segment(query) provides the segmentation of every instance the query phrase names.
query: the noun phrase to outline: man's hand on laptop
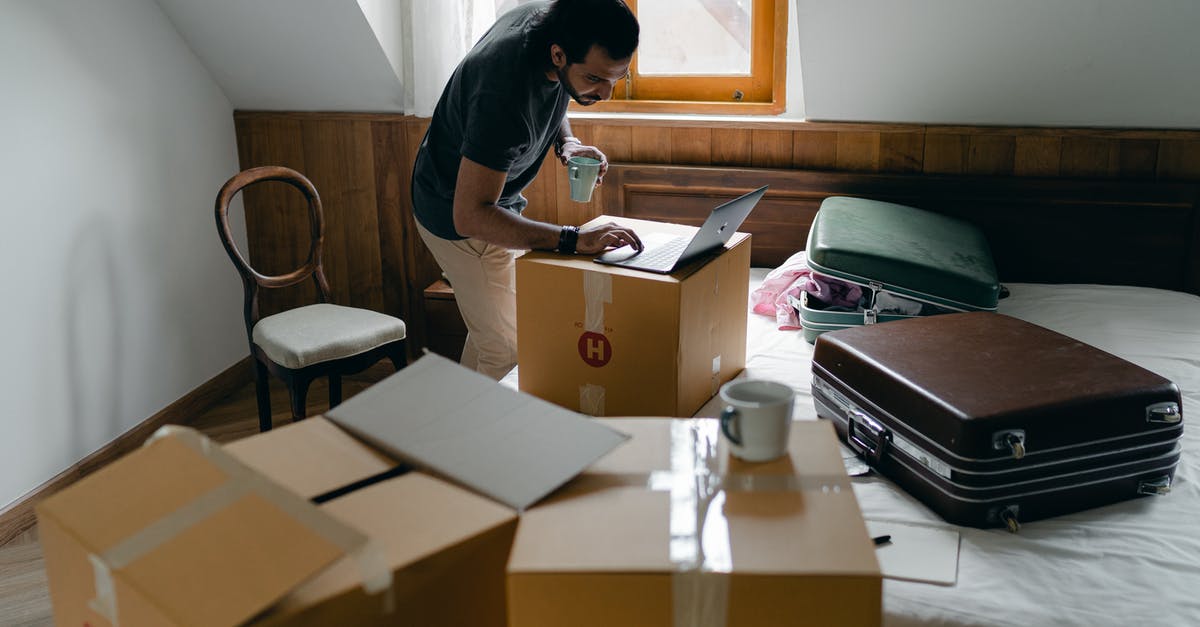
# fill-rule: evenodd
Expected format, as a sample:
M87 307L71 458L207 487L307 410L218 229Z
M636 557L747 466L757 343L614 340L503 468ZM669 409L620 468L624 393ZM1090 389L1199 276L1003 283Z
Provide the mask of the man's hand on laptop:
M640 239L633 230L611 222L580 229L576 247L576 253L588 255L599 253L609 248L617 248L628 245L639 252L644 248Z

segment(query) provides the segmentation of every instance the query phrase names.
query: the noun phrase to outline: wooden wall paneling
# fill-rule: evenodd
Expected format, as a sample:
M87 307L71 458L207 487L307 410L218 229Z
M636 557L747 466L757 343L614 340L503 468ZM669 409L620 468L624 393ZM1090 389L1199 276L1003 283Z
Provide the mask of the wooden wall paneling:
M670 129L672 162L676 164L697 165L709 165L712 161L712 129L703 127L683 127Z
M837 133L837 166L839 170L862 172L876 172L879 168L880 146L880 133L869 131L843 131Z
M923 131L909 131L905 132L881 132L879 136L879 171L890 173L920 173L923 167L925 140L925 135Z
M565 186L565 169L561 164L556 155L551 151L545 156L537 177L533 181L523 192L528 202L523 215L528 218L534 220L553 223L560 223L559 210L559 196L558 184L561 178Z
M793 160L793 132L785 130L752 129L752 141L751 163L754 167L771 168L791 168Z
M774 267L803 244L810 218L820 200L829 195L853 195L918 206L960 217L979 225L988 237L1004 282L1095 283L1138 285L1200 293L1200 188L1197 184L992 177L892 175L743 168L705 168L625 165L619 181L626 190L625 216L683 222L711 205L713 197L769 182L773 188L741 229L755 234L752 264ZM1114 255L1113 250L1154 250L1154 255Z
M365 119L306 119L301 124L308 176L321 195L325 219L325 245L323 262L333 295L333 303L383 311L380 236L370 121Z
M792 155L792 166L799 169L822 170L831 170L837 168L837 133L833 131L807 131L800 130L793 131L792 142L793 146Z
M1015 137L1011 135L999 135L983 134L970 137L968 144L967 171L971 175L992 176L1007 176L1013 173L1015 158Z
M585 203L576 202L570 198L570 184L567 178L567 169L551 154L543 168L544 173L539 178L545 176L550 177L550 182L555 193L555 199L557 210L557 218L549 221L556 224L581 225L600 213L599 207L602 201L604 183L598 188L593 189L591 200Z
M1121 139L1117 142L1118 157L1117 170L1120 178L1149 180L1155 178L1159 146L1157 140L1141 139Z
M275 182L265 182L245 189L242 195L246 223L248 251L243 251L252 266L261 273L269 275L284 274L299 267L306 257L309 243L306 202L300 193L286 184ZM240 166L243 170L261 166L274 165L287 167L307 175L300 122L294 118L267 116L235 117ZM266 316L301 305L316 302L316 289L310 281L292 287L262 291L259 298L260 314ZM218 190L213 190L214 198Z
M1013 174L1017 176L1034 177L1048 177L1057 176L1059 172L1062 153L1062 138L1055 136L1016 136L1014 143L1014 153Z
M1158 178L1168 180L1186 180L1195 181L1200 180L1200 140L1163 139L1159 143L1159 147L1157 163L1157 172Z
M405 320L411 334L414 316L406 295L409 287L405 271L405 233L408 226L404 218L411 204L411 156L408 152L406 126L403 122L377 121L371 123L375 180L375 191L379 238L383 311Z
M1060 175L1067 177L1104 178L1116 176L1118 170L1119 156L1117 140L1105 137L1072 134L1063 137L1063 152Z
M646 126L636 126L631 128L631 160L638 163L669 164L672 160L670 127Z
M712 128L712 145L710 152L712 165L737 166L749 166L752 159L752 133L750 129L728 128Z
M805 181L812 177L820 177L817 173L778 169L740 168L716 168L619 164L612 171L614 187L622 201L620 205L607 207L609 213L642 219L699 225L713 206L765 184L772 186L755 209L746 225L738 230L753 233L751 264L761 267L775 267L802 247L812 220L820 203L829 194L806 187Z
M1116 140L1106 138L1085 136L1065 136L1063 140L1063 149L1060 175L1066 177L1101 178L1115 175L1117 171L1117 145Z
M611 163L628 162L633 160L632 135L632 128L628 126L616 125L592 124L585 127L589 131L595 146L605 153Z
M968 137L963 134L930 132L926 134L923 164L925 173L932 174L961 174L966 172L968 149Z
M407 346L410 357L420 356L420 350L427 344L428 330L425 318L424 289L442 277L440 268L417 232L411 197L411 189L403 193L403 244L405 285L395 287L402 290L413 319ZM404 151L410 163L414 162L417 152L429 125L429 119L409 118L404 121L406 146ZM407 175L411 179L411 165Z
M555 184L558 188L557 193L557 207L559 214L555 217L546 221L559 224L582 224L605 212L605 197L612 194L613 186L607 176L600 186L594 190L592 200L588 203L582 204L569 200L569 184L565 168L556 163L554 168ZM631 126L602 124L589 121L585 123L573 123L573 129L584 143L595 146L605 154L610 164L632 161L633 157L633 130Z

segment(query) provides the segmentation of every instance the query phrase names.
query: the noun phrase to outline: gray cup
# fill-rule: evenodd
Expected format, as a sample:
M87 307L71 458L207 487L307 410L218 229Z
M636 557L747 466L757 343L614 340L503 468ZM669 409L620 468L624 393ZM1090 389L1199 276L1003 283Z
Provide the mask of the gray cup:
M582 202L589 202L600 171L601 161L588 157L575 156L568 160L567 170L570 187L570 197L573 201Z

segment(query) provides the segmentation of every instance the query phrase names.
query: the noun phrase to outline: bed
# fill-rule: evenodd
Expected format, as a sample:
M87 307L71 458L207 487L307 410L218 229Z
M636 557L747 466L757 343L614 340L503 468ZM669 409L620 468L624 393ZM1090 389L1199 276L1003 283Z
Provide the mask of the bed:
M604 213L691 224L718 200L769 182L772 190L743 229L755 234L751 290L774 267L800 248L820 200L830 195L855 195L919 206L968 219L985 230L1009 297L1001 301L999 311L1055 330L1113 353L1174 381L1182 389L1185 420L1200 407L1200 220L1197 186L1185 183L992 179L826 173L743 169L614 166L606 181L615 191L605 195ZM899 487L873 473L853 479L855 492L866 519L957 529L960 535L957 581L951 586L884 579L885 625L1200 625L1200 433L1185 425L1182 458L1169 496L1144 498L1023 525L1019 533L950 526ZM745 375L786 382L796 390L795 419L816 420L810 385L812 348L798 331L777 330L774 319L749 313ZM721 407L714 398L695 415L716 417ZM518 371L503 381L516 387Z
M954 526L961 536L957 581L953 587L884 579L885 625L1177 625L1200 625L1200 472L1200 434L1186 427L1182 439L1183 455L1169 496L1146 498L1023 525L1019 534ZM1184 414L1200 406L1200 296L1152 288L1079 284L1006 284L1012 295L1001 302L999 311L1046 327L1101 348L1171 379L1184 391ZM747 367L743 375L786 382L797 391L795 419L816 419L810 388L811 347L798 331L779 331L773 319L749 314ZM884 478L871 474L852 480L865 519L950 527L922 504ZM697 412L698 416L717 416L721 406L714 400ZM767 269L753 269L751 285L759 283Z

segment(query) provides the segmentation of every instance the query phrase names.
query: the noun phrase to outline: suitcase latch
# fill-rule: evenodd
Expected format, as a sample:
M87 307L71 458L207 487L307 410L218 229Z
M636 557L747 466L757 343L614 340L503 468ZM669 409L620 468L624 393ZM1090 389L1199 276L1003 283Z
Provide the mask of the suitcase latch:
M851 407L848 412L848 431L847 440L850 446L855 452L863 455L873 462L878 463L882 458L886 448L891 439L891 434L886 428L857 408Z
M874 308L870 309L864 310L864 325L871 325L876 324L877 320L877 312Z
M1149 406L1146 410L1146 420L1151 423L1174 424L1181 422L1182 416L1178 404L1174 402L1161 402Z
M1003 451L1005 450L1010 451L1013 459L1022 459L1025 455L1026 451L1025 446L1025 431L1020 429L1001 431L993 434L993 449Z
M1140 481L1137 492L1144 495L1165 495L1169 493L1171 488L1171 477L1168 475L1164 475L1154 479Z

